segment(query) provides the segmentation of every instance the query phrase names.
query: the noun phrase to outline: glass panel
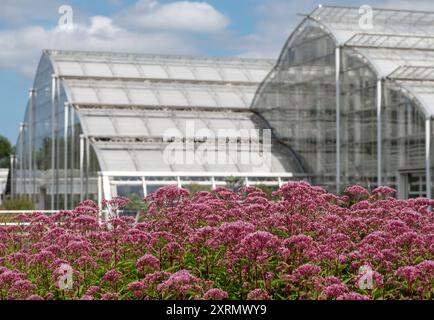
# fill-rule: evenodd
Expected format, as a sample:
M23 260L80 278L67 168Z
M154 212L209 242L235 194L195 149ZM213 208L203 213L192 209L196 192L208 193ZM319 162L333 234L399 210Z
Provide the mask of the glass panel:
M195 70L198 77L198 79L203 80L220 81L223 79L222 78L217 70L213 68L209 67L196 67Z
M164 118L151 118L147 123L151 135L157 137L163 137L163 136L168 130L173 129L177 129L177 127L174 122L170 119Z
M426 186L426 179L424 171L419 173L412 173L408 174L408 193L407 197L409 198L426 197L426 190L425 192Z
M195 77L192 72L188 67L180 66L170 66L168 67L169 73L170 73L172 78L178 79L195 80Z
M335 191L336 154L336 115L335 78L335 44L330 35L307 21L285 49L283 49L278 65L261 87L252 109L261 115L275 131L277 141L273 140L273 147L285 156L283 163L291 166L290 172L300 175L310 175L312 184L324 186L331 191Z
M142 177L138 176L112 176L111 178L110 176L110 181L115 184L120 185L118 184L122 184L122 182L126 182L126 184L137 184L137 185L142 183Z
M133 64L128 64L112 63L111 66L115 76L124 77L130 77L137 78L141 76L139 71L137 67Z
M166 79L168 78L168 74L167 73L163 68L163 67L156 65L146 65L142 64L141 67L142 71L147 78L151 78L158 79L163 78L161 79Z
M134 150L133 153L135 157L137 165L137 170L142 171L166 171L170 172L172 170L169 164L167 164L163 157L163 153L159 150Z
M107 149L105 150L103 149L98 151L99 155L100 155L99 159L101 160L101 166L104 171L135 171L137 170L133 160L130 154L127 150L118 149L120 150L112 149Z
M406 191L402 189L404 185L396 185L401 172L425 171L425 119L418 105L408 96L403 92L393 87L386 87L385 106L383 117L383 128L382 132L383 136L383 172L384 180L383 184L389 185L398 189L398 194L402 197L406 197Z
M234 68L225 68L224 70L225 80L230 81L237 81L244 82L248 81L248 79L244 73L243 74L242 70Z
M189 104L184 95L179 91L173 90L164 89L160 91L162 102L164 105L173 106L188 106Z
M261 82L264 80L269 71L268 70L254 69L249 69L249 71L248 71L254 81Z
M83 125L86 129L86 133L90 135L101 136L111 136L116 134L116 131L113 124L111 120L107 115L107 117L99 116L82 116Z
M377 77L363 59L350 49L344 51L343 60L342 95L341 132L341 179L344 189L347 185L358 184L371 189L376 186L377 180L377 110L376 106L377 100Z
M79 63L78 62L68 61L59 61L58 63L57 61L57 66L61 75L79 76L83 76L84 74Z
M113 104L128 104L129 102L126 92L122 89L112 88L103 88L99 89L99 95L102 103Z
M141 114L136 117L132 117L118 116L112 118L115 124L117 132L119 136L146 136L150 135L145 125L145 123L141 117Z
M100 102L97 95L95 90L91 88L76 87L72 86L70 88L74 102L79 103L98 103Z
M103 63L83 63L83 65L86 75L93 76L105 77L109 77L113 76L109 66L107 64Z
M133 104L140 105L158 106L159 104L158 100L155 94L155 93L150 90L142 89L129 89L129 95Z
M190 90L189 95L191 99L191 104L195 106L209 107L210 106L215 107L217 106L216 102L213 98L208 92L191 91Z
M244 108L249 106L246 106L246 105L238 94L234 92L218 92L217 94L217 98L219 102L219 104L223 107L235 107Z
M149 195L153 193L159 189L160 188L165 187L165 185L153 185L147 184L146 186L147 190L147 194Z
M119 196L131 198L135 196L138 196L141 200L144 196L143 189L143 185L117 185L117 196Z

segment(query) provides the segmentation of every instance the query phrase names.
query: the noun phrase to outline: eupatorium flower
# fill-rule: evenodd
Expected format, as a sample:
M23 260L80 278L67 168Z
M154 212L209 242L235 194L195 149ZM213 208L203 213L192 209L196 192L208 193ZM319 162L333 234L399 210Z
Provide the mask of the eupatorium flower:
M87 200L73 210L61 211L49 217L41 213L26 214L12 219L27 223L0 227L0 299L122 299L217 299L236 298L265 299L275 298L296 299L433 299L432 280L434 276L434 228L433 199L421 198L405 200L393 198L394 189L383 187L377 188L371 193L360 185L347 187L345 195L333 195L306 182L291 181L272 194L276 197L268 197L269 190L253 187L242 188L239 192L219 187L212 191L192 194L173 185L162 188L146 197L139 224L131 217L123 216L118 209L128 203L128 199L118 198L105 202L113 214L108 221L98 221L99 211L98 204ZM65 291L57 290L58 282L70 276L73 281L72 287ZM360 292L369 292L372 296L366 297Z
M150 254L146 254L138 259L136 265L137 271L140 273L142 273L145 267L150 267L151 269L158 270L160 269L160 261L154 256Z
M270 300L274 299L272 297L266 290L262 289L255 289L248 293L247 298L249 300Z
M220 289L214 288L213 288L209 290L203 295L203 299L206 300L220 300L227 299L228 297L228 293Z
M114 283L119 281L122 274L122 273L116 270L108 270L103 277L103 280L112 283Z

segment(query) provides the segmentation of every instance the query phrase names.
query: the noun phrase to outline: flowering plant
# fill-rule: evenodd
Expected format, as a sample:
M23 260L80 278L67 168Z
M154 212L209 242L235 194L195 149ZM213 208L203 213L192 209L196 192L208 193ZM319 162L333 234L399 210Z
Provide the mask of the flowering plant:
M0 299L285 299L432 299L434 283L434 214L430 209L434 201L422 198L406 200L398 200L392 197L394 189L381 187L370 193L360 186L348 187L342 197L327 193L324 189L312 186L305 182L289 182L273 193L273 200L259 189L252 187L242 188L236 192L223 188L191 195L186 190L171 186L163 188L143 200L147 210L138 224L130 217L119 217L118 210L129 203L125 197L103 202L111 211L108 221L100 222L98 205L87 200L71 211L61 211L49 217L39 213L18 216L16 220L22 222L16 225L0 227Z

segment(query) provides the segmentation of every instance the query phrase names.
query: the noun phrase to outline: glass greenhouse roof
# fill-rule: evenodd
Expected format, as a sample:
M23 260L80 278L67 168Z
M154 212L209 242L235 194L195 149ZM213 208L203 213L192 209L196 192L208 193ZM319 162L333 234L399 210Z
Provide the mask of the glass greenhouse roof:
M231 139L240 137L240 129L257 129L261 128L251 112L236 112L224 111L216 112L171 110L173 111L153 110L107 110L79 109L80 119L83 129L91 140L94 146L103 171L150 171L148 170L175 172L181 171L206 172L255 172L256 168L250 165L245 165L240 161L243 151L246 156L250 151L233 144L227 144L227 159L237 151L239 156L233 159L233 163L219 164L177 164L169 165L164 160L164 149L168 143L163 141L163 137L171 137L170 132L177 131L173 136L179 135L188 139L207 137L212 145L206 149L218 151L214 138L219 134ZM274 145L271 150L271 167L263 168L259 172L289 172L288 162L285 158L284 150ZM181 150L185 150L185 145L181 145ZM250 140L255 141L254 135ZM221 134L220 130L227 130Z
M61 51L46 51L52 61L57 74L62 77L97 78L138 79L167 80L176 80L210 82L226 82L257 83L262 81L274 65L274 60L232 58L201 58L180 56L148 55L113 53L91 52Z
M70 95L70 102L75 105L85 105L89 106L100 105L135 106L168 107L180 108L191 107L218 108L239 108L248 109L254 97L257 86L214 84L194 84L182 82L164 83L166 82L138 81L125 81L115 80L111 81L103 80L79 80L67 79L63 80Z
M412 34L421 35L434 35L434 12L385 9L373 8L373 23L369 33L405 34L408 35ZM359 7L329 6L318 6L308 17L320 22L336 32L337 35L342 36L348 35L352 33L360 33L361 29L359 25L360 16Z
M383 78L398 81L400 87L412 93L421 103L426 116L434 116L434 107L426 95L421 93L425 91L427 87L434 91L434 77L432 71L434 67L434 12L384 9L372 8L373 15L372 28L363 30L359 25L360 15L359 7L320 6L308 15L305 24L313 23L331 33L339 45L353 49L357 56L373 66L379 78ZM305 29L303 23L297 32L301 32Z
M196 162L192 163L178 164L170 164L165 161L164 150L165 145L160 143L133 145L126 143L97 143L93 144L101 166L101 170L107 172L117 172L121 171L130 172L140 171L171 172L211 172L244 173L256 173L260 174L269 173L280 173L291 172L288 161L284 162L285 156L283 151L273 146L270 162L271 165L264 168L242 163L240 160L242 151L238 151L238 155L234 156L235 150L230 150L226 153L227 163L210 162L202 164ZM249 151L245 150L246 156ZM207 149L212 151L212 148Z
M84 109L79 112L83 129L88 136L95 137L163 137L166 132L173 129L177 130L184 137L193 137L198 132L206 130L214 134L223 129L228 131L230 137L231 130L236 131L240 129L257 129L260 127L252 120L252 113L248 112L231 112L227 111L215 112L174 111L152 110L128 110L124 111L120 110L88 110ZM189 124L194 128L188 128Z
M292 170L286 147L271 146L271 158L266 167L256 167L242 163L242 154L248 155L252 152L243 145L226 143L226 155L228 160L223 164L216 163L172 164L165 160L165 149L170 142L163 138L177 136L195 141L208 137L207 150L217 150L216 135L222 136L221 130L227 130L222 134L230 140L246 139L242 136L252 129L260 129L264 126L250 110L250 106L259 85L274 66L275 61L269 60L233 58L202 58L175 56L65 51L44 51L49 57L66 93L68 102L76 108L83 132L89 139L94 148L103 172L144 172L175 173L179 172L210 173L220 172L237 173L288 173ZM261 140L256 135L248 138L261 146ZM180 150L185 151L186 146L181 144ZM243 134L240 129L246 129Z

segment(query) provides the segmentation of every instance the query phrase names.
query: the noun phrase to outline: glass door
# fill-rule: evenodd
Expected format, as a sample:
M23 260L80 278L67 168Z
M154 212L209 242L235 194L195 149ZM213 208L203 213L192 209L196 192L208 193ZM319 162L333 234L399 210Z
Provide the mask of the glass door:
M409 198L426 197L426 181L425 172L413 172L407 174L407 198Z

